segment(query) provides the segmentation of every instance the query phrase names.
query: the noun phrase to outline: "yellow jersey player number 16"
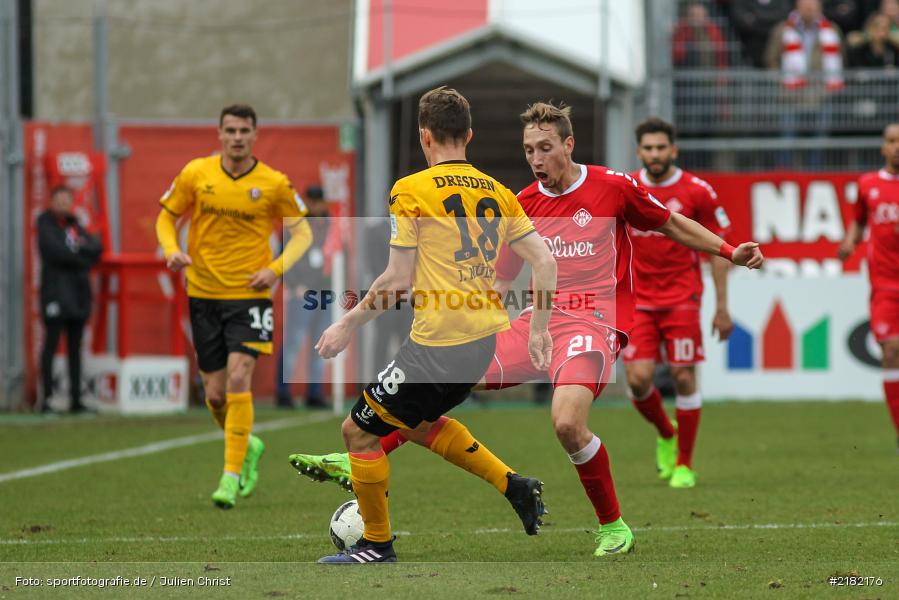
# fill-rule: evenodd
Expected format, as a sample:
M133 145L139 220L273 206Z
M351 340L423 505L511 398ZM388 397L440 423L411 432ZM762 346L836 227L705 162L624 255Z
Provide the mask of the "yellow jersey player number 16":
M161 208L156 225L157 236L171 271L185 270L192 335L208 407L217 423L225 432L224 472L211 500L220 508L233 508L237 495L251 495L258 479L257 464L265 445L251 433L254 417L251 382L257 356L271 353L274 324L270 287L306 250L312 242L312 231L304 218L308 210L285 175L256 159L252 151L257 136L255 111L247 105L232 105L221 110L218 133L222 155L194 159L184 167L160 200ZM276 223L283 222L292 235L280 256L273 259L268 240ZM180 216L190 218L186 253L179 246L175 225Z

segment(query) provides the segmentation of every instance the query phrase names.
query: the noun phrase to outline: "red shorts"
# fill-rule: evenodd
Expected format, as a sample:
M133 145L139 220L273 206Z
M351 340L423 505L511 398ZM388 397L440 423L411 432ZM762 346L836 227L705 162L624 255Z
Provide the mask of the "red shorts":
M557 311L553 313L549 328L553 343L552 358L547 372L538 371L532 364L528 351L528 341L531 315L530 311L512 321L510 329L497 334L494 358L485 376L488 389L500 389L517 385L549 375L554 387L565 385L582 385L590 390L596 398L614 373L614 364L618 350L618 332L606 326Z
M647 360L658 362L662 361L661 348L663 342L668 364L679 366L694 365L704 360L704 353L700 323L700 310L691 308L681 308L662 310L635 310L634 322L630 336L630 343L622 352L624 363Z
M893 339L899 338L899 291L887 290L874 290L871 295L870 306L870 313L871 319L870 328L877 342L881 343Z

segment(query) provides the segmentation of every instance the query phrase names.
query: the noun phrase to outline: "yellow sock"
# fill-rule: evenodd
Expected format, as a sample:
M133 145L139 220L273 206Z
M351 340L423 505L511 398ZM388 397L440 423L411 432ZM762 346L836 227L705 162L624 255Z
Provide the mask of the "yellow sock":
M254 410L251 391L242 393L227 393L226 398L226 412L224 421L225 439L225 472L240 473L242 468L254 419Z
M220 428L224 429L225 425L227 410L227 402L220 407L215 407L207 398L205 402L216 423L218 424Z
M381 449L376 452L362 453L348 453L351 466L351 478L353 487L364 523L364 539L374 542L389 542L392 538L389 518L388 503L388 489L390 470L389 462L386 455Z
M428 445L431 451L441 456L446 460L484 479L496 488L501 494L505 494L508 482L506 474L514 471L500 460L484 446L477 442L466 427L456 420L446 417L442 417L435 423L434 428L439 428L433 436L429 436Z

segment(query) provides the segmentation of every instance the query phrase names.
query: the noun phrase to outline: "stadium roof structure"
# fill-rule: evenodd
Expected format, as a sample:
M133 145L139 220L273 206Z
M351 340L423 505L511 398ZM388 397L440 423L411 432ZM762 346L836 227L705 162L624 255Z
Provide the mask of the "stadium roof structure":
M586 95L597 94L599 89L599 65L587 63L566 48L549 46L525 37L515 30L502 24L488 24L445 41L418 51L366 72L354 80L354 92L393 97L417 93L476 70L485 65L497 62L511 64L534 76ZM607 72L612 84L633 88L637 82L611 70ZM385 88L385 78L393 79Z
M494 61L510 62L535 75L586 94L599 93L599 76L604 75L611 82L628 87L640 86L645 78L644 14L641 2L612 2L608 0L556 0L550 7L542 0L456 0L451 4L436 0L358 0L355 14L353 54L353 87L358 92L372 91L379 83L386 94L414 93Z
M580 159L628 168L633 160L632 134L634 90L644 83L646 71L645 19L643 2L613 2L609 0L555 0L549 5L543 0L428 0L356 0L354 16L352 60L352 90L363 122L361 156L362 215L383 215L384 201L393 180L424 166L419 156L414 101L423 92L444 83L460 90L471 100L478 140L490 140L489 144L477 142L470 147L469 159L509 185L521 184L520 125L516 116L528 103L538 100L563 101L573 109Z

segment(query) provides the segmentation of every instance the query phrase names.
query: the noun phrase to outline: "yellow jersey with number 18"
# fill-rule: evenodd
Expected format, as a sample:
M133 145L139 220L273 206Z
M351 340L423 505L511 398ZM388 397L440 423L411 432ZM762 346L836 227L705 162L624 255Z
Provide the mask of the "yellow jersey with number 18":
M535 228L522 209L516 196L509 189L465 161L447 161L399 180L391 190L388 209L391 229L390 245L395 248L416 249L417 253L411 300L415 309L410 338L417 343L428 346L453 346L477 340L508 328L509 320L501 298L494 290L495 266L499 248L505 243L511 243L533 232Z
M291 226L307 214L306 207L286 176L258 160L249 171L235 178L223 169L219 155L194 160L187 164L160 200L162 207L177 217L188 213L191 220L189 229L187 254L191 257L192 264L186 268L188 295L192 297L218 299L270 298L270 290L254 291L247 285L252 274L268 266L273 258L269 242L275 219L280 225Z

